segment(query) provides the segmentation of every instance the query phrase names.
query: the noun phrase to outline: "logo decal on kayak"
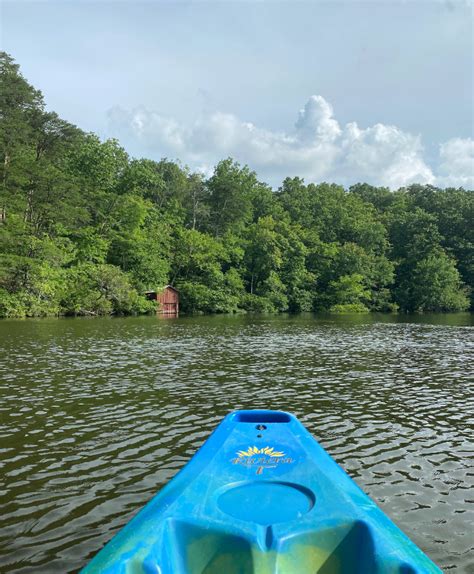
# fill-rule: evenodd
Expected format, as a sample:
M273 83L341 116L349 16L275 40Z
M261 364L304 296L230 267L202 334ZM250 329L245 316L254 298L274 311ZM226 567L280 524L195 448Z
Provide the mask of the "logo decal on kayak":
M241 458L246 457L250 457L259 454L264 454L270 457L281 457L285 456L285 453L281 451L275 451L273 447L266 446L260 449L254 446L250 446L246 451L241 450L237 452L238 456Z
M260 448L253 446L249 446L248 448L239 450L235 453L238 455L230 460L235 465L241 466L247 469L256 468L256 474L262 474L265 469L274 469L283 470L283 465L289 465L295 462L295 459L289 456L285 451L277 450L273 447L267 446Z

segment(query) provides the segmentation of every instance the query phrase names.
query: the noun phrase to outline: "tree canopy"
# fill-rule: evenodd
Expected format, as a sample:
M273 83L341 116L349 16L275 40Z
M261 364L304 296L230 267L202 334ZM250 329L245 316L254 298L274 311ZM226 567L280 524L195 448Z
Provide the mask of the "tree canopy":
M0 317L14 317L69 314L145 313L154 309L143 293L171 283L180 291L183 312L368 311L395 311L410 312L467 310L472 304L474 273L474 192L469 190L416 185L394 191L361 183L346 189L332 183L306 184L300 177L286 178L278 190L271 190L252 170L228 157L219 162L208 179L173 161L131 158L116 140L101 141L96 135L83 131L46 110L42 94L25 80L11 56L0 52Z

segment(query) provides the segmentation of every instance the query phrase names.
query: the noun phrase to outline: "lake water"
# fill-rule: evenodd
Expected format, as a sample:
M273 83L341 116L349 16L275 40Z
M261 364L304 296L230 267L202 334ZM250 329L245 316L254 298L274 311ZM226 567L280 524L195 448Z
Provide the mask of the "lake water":
M270 408L294 412L336 460L381 507L445 571L474 572L473 482L472 453L473 393L474 335L472 314L410 318L385 315L321 316L204 317L163 320L155 318L0 320L0 572L40 574L77 572L188 460L226 413L236 408Z

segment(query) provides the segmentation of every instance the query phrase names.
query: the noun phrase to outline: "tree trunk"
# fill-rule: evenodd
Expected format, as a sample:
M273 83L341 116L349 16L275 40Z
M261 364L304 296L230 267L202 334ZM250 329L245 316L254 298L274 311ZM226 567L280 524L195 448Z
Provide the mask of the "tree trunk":
M8 153L9 152L5 152L4 161L3 185L3 204L0 210L0 223L4 223L6 220L6 207L5 203L6 199L6 192L7 172L10 161L10 157Z

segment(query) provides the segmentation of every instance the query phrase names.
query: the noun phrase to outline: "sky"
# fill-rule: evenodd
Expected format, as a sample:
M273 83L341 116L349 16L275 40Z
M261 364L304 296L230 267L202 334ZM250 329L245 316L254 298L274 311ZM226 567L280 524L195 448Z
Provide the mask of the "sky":
M285 177L301 176L308 182L330 181L348 186L361 181L394 189L414 182L474 189L474 3L470 0L290 1L103 1L81 0L44 1L0 0L0 47L15 58L28 81L43 92L48 108L85 130L96 132L103 138L116 137L133 157L177 159L192 169L209 175L218 161L230 156L255 170L260 179L277 188Z

